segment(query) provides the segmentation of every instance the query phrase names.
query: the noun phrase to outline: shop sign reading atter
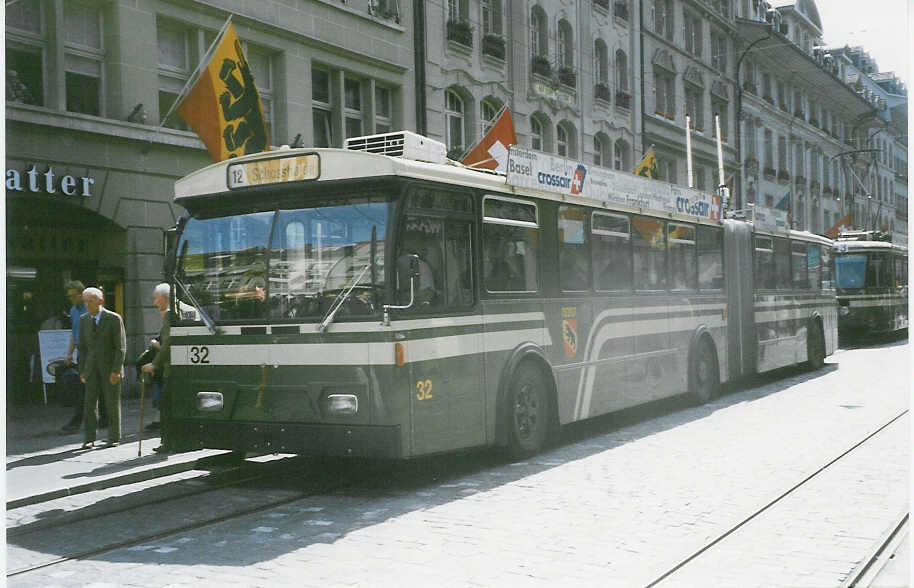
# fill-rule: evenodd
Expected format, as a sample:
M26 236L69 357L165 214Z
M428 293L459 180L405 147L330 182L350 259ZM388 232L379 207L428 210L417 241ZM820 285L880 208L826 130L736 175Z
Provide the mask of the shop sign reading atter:
M13 191L38 193L43 192L51 195L59 192L67 196L74 196L91 197L91 186L95 183L95 179L89 176L77 177L70 175L56 176L52 167L49 166L46 172L39 172L36 166L32 164L31 168L21 173L16 169L6 169L6 190Z

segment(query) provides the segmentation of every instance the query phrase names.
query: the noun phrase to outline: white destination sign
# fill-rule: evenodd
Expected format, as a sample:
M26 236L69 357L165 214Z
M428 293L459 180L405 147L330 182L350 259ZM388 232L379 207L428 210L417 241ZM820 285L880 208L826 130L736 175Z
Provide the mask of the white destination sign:
M719 196L676 186L665 182L583 163L529 149L512 146L509 152L507 175L508 184L523 187L588 198L599 201L659 212L675 213L713 220L720 220L721 202Z

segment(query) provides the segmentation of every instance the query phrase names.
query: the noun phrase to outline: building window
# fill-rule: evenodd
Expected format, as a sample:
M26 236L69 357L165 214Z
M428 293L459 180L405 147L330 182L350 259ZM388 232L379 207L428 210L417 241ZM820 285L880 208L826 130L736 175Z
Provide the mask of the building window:
M573 58L573 35L571 26L567 21L563 20L558 22L557 40L558 62L560 67L570 69L574 67Z
M548 41L546 25L546 16L541 7L537 6L532 9L530 25L531 42L531 52L534 57L546 57L548 54Z
M705 174L705 168L699 165L695 165L693 171L693 187L698 190L704 191L706 189Z
M692 129L701 132L704 130L703 107L703 89L686 82L685 88L686 114L691 117L690 123Z
M657 179L663 180L675 184L676 182L676 174L675 161L664 157L657 157L656 161Z
M613 155L614 158L613 163L613 168L617 170L632 171L630 148L627 142L623 139L618 139L614 144Z
M674 76L661 69L654 67L655 95L655 114L663 116L669 119L674 119L675 115L675 95Z
M566 120L557 125L556 134L556 140L557 154L564 157L576 158L576 138L575 130L572 124Z
M255 83L260 96L268 137L272 140L274 139L273 126L274 85L273 80L273 59L270 51L249 45L248 44L245 48L245 54L248 60L251 71L255 79Z
M501 110L501 105L491 98L487 98L482 100L480 107L481 136L488 132L491 127L495 124L497 117Z
M71 0L64 3L65 41L65 73L66 111L94 115L102 115L102 76L104 52L102 40L102 15L98 7L92 3Z
M594 44L594 83L608 85L608 71L609 67L607 46L601 39L597 39Z
M673 40L673 4L672 0L655 0L653 10L654 31L658 34L670 40Z
M726 36L722 33L713 30L710 37L711 39L711 62L713 67L722 73L726 73L728 48ZM753 72L751 67L747 67L747 79L751 79L754 85L754 77L749 77Z
M392 127L391 112L391 90L385 87L375 85L375 133L387 133L391 131Z
M157 25L157 30L159 86L158 97L159 123L168 128L187 130L188 126L175 111L168 119L164 120L184 86L191 72L192 66L190 47L190 29L179 23L158 18Z
M548 152L550 151L550 124L549 119L540 113L536 113L531 116L531 148L537 150Z
M702 53L702 45L703 41L702 34L702 22L700 18L686 12L684 15L684 25L685 47L686 51L699 58Z
M360 80L350 78L346 77L344 81L344 95L345 137L349 138L363 135L362 118L362 84Z
M628 74L627 57L625 52L620 49L617 50L615 55L616 65L616 87L619 92L627 94L629 90Z
M746 124L746 153L747 157L757 158L757 127L755 123L752 119L747 119ZM726 137L726 132L722 130L723 133Z
M786 173L788 172L787 163L787 149L786 138L783 136L778 136L778 168Z
M461 96L455 90L448 90L445 95L446 143L448 147L449 153L462 152L465 150L464 122L464 102Z
M483 34L502 35L502 19L501 0L481 0L481 5Z
M329 71L316 68L312 68L312 109L313 131L313 147L332 147L334 143L331 100L331 76Z
M47 48L42 3L38 0L21 0L15 3L7 3L5 15L7 30L7 40L5 56L6 72L6 101L26 104L44 105L44 53Z
M727 138L729 134L728 102L712 98L712 114L719 117L719 121L721 137L722 142L727 142ZM714 125L713 131L713 135L716 139L716 125ZM754 146L751 151L754 153ZM754 127L753 129L753 138L754 136Z
M773 144L773 134L771 130L766 128L764 131L764 165L766 169L774 169Z
M603 167L611 167L611 158L609 138L604 133L597 133L594 137L594 161L595 165Z

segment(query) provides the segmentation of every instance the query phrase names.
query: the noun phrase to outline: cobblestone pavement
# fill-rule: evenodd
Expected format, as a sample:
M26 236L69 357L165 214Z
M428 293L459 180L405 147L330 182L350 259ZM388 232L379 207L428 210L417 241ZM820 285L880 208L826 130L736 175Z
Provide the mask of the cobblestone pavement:
M395 467L369 487L310 497L281 507L81 561L68 562L8 579L10 586L348 586L644 586L908 408L909 352L905 343L839 352L818 372L789 371L700 407L679 410L613 429L610 425L574 427L565 432L565 443L526 462L481 465L464 474L433 482L430 478L396 479L404 469ZM692 562L669 579L670 585L713 586L833 586L865 557L908 500L908 418L833 465L774 508ZM440 460L466 461L479 458L449 456Z

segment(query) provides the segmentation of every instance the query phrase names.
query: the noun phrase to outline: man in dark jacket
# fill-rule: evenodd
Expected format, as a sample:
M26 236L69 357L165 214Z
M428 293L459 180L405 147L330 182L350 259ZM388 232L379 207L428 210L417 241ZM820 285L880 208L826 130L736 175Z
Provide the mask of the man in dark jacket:
M154 288L153 301L162 318L162 326L158 337L159 347L158 352L152 361L142 366L142 373L147 374L153 374L160 379L159 401L161 428L161 445L153 449L159 453L167 453L173 451L173 446L169 424L170 409L168 395L168 378L170 374L170 326L172 318L168 308L170 301L170 285L166 283L160 283Z
M83 300L89 311L80 318L79 355L80 380L86 385L84 449L91 448L95 440L97 423L95 406L98 398L103 398L107 408L108 420L108 447L116 446L120 440L120 391L126 348L126 337L122 318L118 314L103 307L104 298L102 291L97 288L86 288L83 293Z

